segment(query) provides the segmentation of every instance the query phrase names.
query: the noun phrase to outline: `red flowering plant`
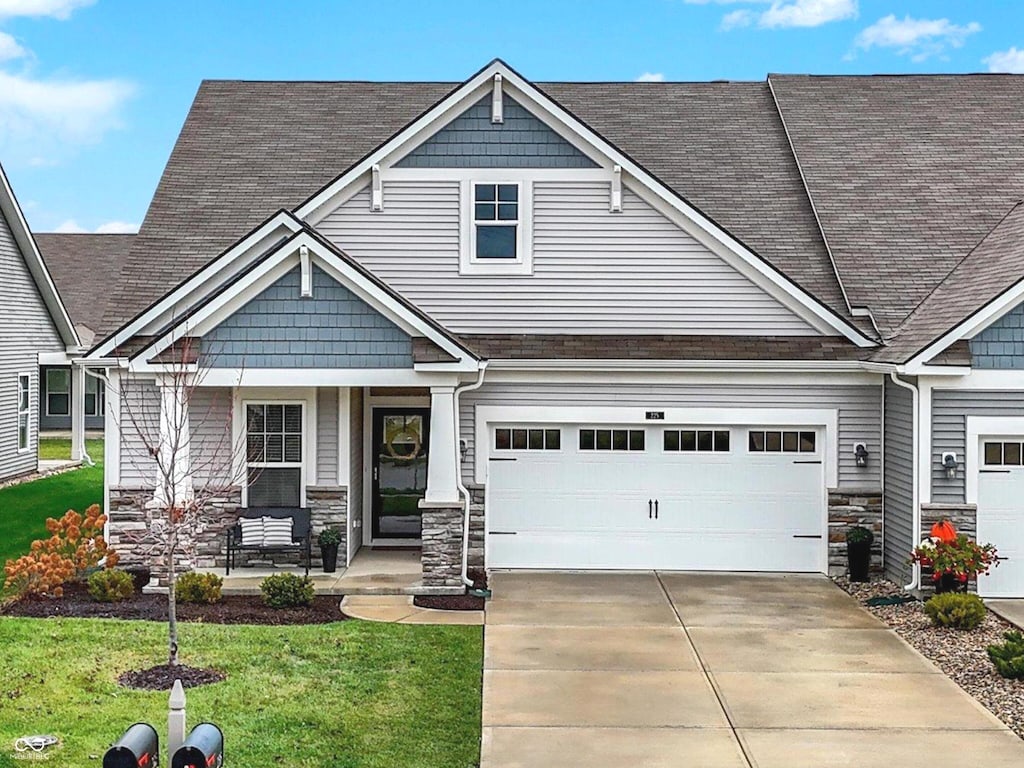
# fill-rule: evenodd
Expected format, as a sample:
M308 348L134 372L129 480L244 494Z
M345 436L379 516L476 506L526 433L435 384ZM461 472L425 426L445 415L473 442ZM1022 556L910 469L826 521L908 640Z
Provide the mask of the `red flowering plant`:
M992 567L998 565L997 549L991 544L981 544L962 534L957 534L948 521L943 521L932 528L932 537L914 549L909 562L932 568L932 579L936 582L940 581L944 575L951 575L962 584L979 575L987 574Z

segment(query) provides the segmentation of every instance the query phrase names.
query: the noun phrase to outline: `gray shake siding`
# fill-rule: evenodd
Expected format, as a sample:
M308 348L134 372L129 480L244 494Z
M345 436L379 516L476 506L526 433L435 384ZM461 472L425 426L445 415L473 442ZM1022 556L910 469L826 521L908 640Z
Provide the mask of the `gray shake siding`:
M900 584L908 583L910 572L907 560L914 538L912 534L913 506L913 400L911 392L887 380L885 386L885 401L884 422L885 427L884 452L884 558L887 577Z
M970 340L970 347L974 369L1024 369L1024 305L1019 305Z
M0 314L0 479L36 471L38 462L37 425L39 413L38 401L39 391L38 356L39 352L62 351L64 346L5 217L0 213L0 292L4 306ZM20 373L30 376L29 411L29 438L27 451L18 451L18 406Z
M338 389L331 387L324 387L317 390L317 471L316 484L320 486L336 486L338 481L338 446L339 432L338 409Z
M966 451L966 416L1008 417L1024 417L1024 391L938 390L932 392L932 458L930 467L932 484L931 500L935 503L959 504L965 502L965 472L975 472L977 467L964 467ZM941 456L945 452L956 452L959 466L955 479L946 478L944 470L940 468Z
M509 97L503 98L503 123L491 123L491 97L487 96L395 164L400 167L563 168L584 168L597 167L594 162L545 124Z
M533 275L459 275L460 189L458 182L384 182L384 211L371 212L368 189L360 192L320 222L317 229L396 290L455 333L650 333L652 328L665 333L784 335L817 335L817 331L626 188L622 213L609 213L609 183L574 181L533 183Z
M298 266L270 286L207 334L202 341L202 353L211 367L278 368L412 368L411 337L321 270L313 266L313 297L300 297L300 272Z
M868 385L817 386L759 385L716 385L660 384L655 386L636 384L524 384L495 383L465 394L460 401L461 438L467 442L468 454L463 466L467 482L472 482L475 446L475 406L480 405L503 406L576 406L583 404L594 407L619 406L643 408L700 407L798 408L805 409L837 408L839 439L839 489L877 490L880 485L879 461L871 462L867 468L856 468L852 451L853 442L864 441L876 451L881 443L880 387Z

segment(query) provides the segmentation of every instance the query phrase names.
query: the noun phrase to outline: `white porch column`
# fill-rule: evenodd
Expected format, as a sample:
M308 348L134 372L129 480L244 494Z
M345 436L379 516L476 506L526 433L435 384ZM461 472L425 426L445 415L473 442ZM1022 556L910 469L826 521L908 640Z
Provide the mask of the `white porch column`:
M454 386L431 387L431 404L427 484L424 502L428 504L459 504L459 494L457 482L458 462L458 438L455 432Z
M191 390L190 384L181 374L157 378L161 396L160 423L160 449L157 497L166 502L179 503L190 499L193 493L189 452L190 443L189 406L188 400Z
M85 428L85 396L86 374L83 366L72 364L70 370L70 403L71 425L71 461L82 461L84 454Z

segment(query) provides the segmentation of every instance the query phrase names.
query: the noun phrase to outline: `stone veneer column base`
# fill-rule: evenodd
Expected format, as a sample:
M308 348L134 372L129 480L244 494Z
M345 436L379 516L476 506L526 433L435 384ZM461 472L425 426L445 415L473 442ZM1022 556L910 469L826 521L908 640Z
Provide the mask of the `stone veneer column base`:
M313 567L322 568L322 560L316 538L318 534L326 528L333 527L340 529L342 536L339 546L338 563L339 568L347 567L347 486L309 486L306 490L306 505L311 509Z
M830 575L838 576L847 574L846 534L849 529L856 526L868 528L874 535L871 556L871 571L880 574L882 570L883 535L882 528L883 510L881 492L872 490L864 491L847 491L828 491L828 563Z
M422 582L425 587L463 587L461 579L463 526L463 508L462 504L450 505L438 505L421 502L422 520Z

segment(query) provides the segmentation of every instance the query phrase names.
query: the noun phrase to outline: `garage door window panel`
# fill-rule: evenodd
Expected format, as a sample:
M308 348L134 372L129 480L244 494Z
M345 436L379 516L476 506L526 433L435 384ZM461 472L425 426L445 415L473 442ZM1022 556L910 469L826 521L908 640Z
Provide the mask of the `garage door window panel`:
M1016 467L1022 465L1022 444L1018 441L986 441L984 445L984 461L986 466L1012 466Z
M754 453L816 453L816 433L812 431L778 430L751 430L748 434L748 451Z
M663 439L663 449L668 452L728 453L730 449L730 430L680 429L664 430Z
M495 437L494 446L497 451L513 450L518 451L555 451L560 450L560 440L561 430L555 429L516 427L500 427L495 430Z
M579 450L587 451L641 452L645 450L645 430L639 429L608 429L584 428L579 430Z

